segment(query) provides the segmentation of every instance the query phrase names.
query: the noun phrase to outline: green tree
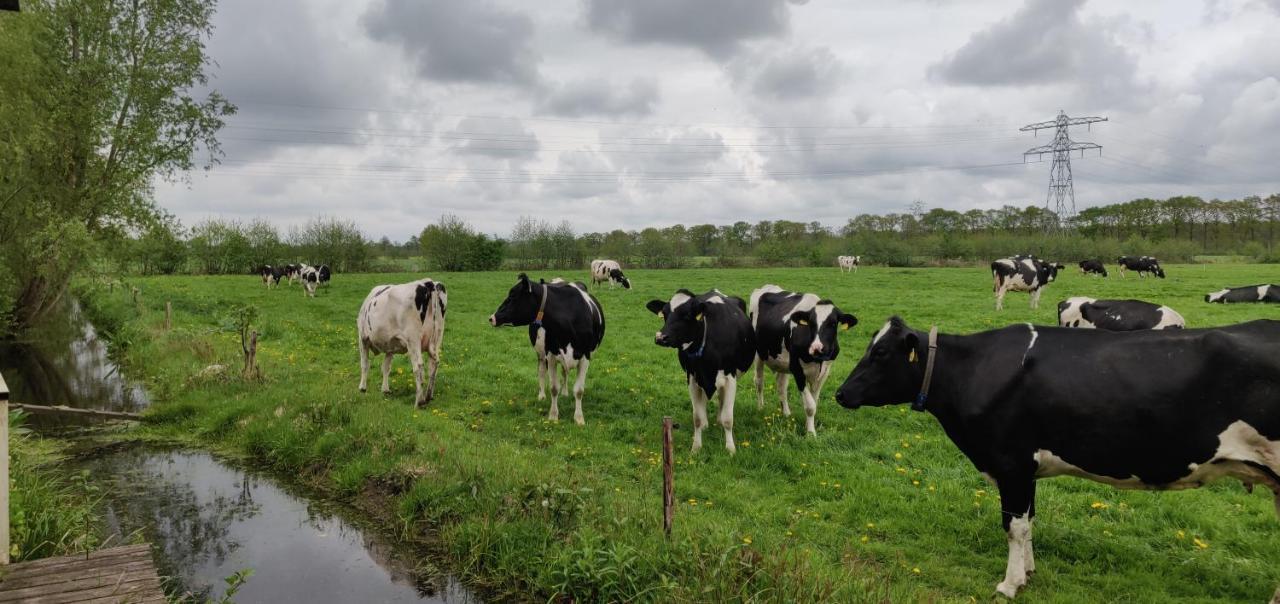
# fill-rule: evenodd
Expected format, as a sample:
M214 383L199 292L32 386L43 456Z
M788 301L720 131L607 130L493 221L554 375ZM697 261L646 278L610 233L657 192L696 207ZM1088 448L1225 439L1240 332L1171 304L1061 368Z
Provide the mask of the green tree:
M215 91L198 98L194 91L206 87L208 61L204 45L211 32L214 0L27 0L22 13L0 15L0 210L5 218L0 229L0 265L8 276L0 284L9 307L9 328L22 330L40 319L64 296L72 277L107 236L125 226L143 227L157 212L151 198L153 178L178 179L195 166L198 153L214 163L220 151L215 134L235 108Z

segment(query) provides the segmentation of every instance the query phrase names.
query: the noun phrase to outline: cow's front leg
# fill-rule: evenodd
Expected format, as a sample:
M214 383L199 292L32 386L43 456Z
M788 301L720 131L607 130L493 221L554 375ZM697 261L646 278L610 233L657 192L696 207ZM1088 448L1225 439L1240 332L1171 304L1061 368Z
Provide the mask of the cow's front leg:
M723 375L723 379L720 385L720 407L718 420L724 430L725 440L725 446L731 455L737 452L733 436L733 410L736 393L737 380L735 375Z
M424 388L424 376L423 357L422 352L419 347L410 346L408 352L415 384L415 406L422 406L431 399L428 393Z
M693 375L688 375L688 381L689 389L693 412L693 421L694 427L691 452L697 453L702 448L702 430L708 423L706 410L707 396L705 392L698 383Z
M369 369L369 350L367 344L361 339L359 343L359 358L361 374L359 385L359 391L363 393L367 391L367 381Z
M553 421L558 421L558 399L560 392L560 382L559 377L561 372L555 363L559 362L553 357L547 357L545 361L548 366L551 396L551 403L547 418Z
M789 374L784 371L776 373L775 386L779 394L781 409L784 416L788 417L792 416L788 401L788 380Z
M1007 474L997 477L996 481L1000 492L1002 512L1002 524L1006 531L1009 551L1005 578L996 587L997 592L1012 599L1027 582L1028 562L1033 560L1030 550L1031 546L1031 502L1034 495L1034 475L1030 472L1019 472L1012 476Z
M392 353L386 353L382 365L382 375L383 377L381 390L384 395L390 394L390 377L393 355Z
M1037 289L1030 294L1031 301L1031 309L1038 309L1038 304L1042 290L1041 289Z
M577 379L574 385L573 393L575 402L574 422L578 425L584 425L585 421L582 408L582 402L585 390L585 385L588 369L590 362L585 356L577 361L578 369Z

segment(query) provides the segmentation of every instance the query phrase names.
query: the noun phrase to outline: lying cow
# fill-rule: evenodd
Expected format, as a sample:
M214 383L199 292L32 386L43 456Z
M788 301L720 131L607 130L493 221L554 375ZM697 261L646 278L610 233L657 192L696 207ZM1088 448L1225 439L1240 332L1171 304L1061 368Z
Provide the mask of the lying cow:
M860 263L860 256L840 255L837 260L841 273L846 272L856 271Z
M268 265L263 265L259 267L258 272L265 286L269 289L279 284L280 280L285 272L282 269Z
M755 335L756 351L754 384L757 392L759 409L764 406L764 373L766 365L773 371L783 414L789 416L787 380L788 373L793 377L802 396L807 434L816 436L815 419L818 402L832 363L839 355L838 329L848 329L858 322L853 315L844 313L829 300L821 299L816 295L785 291L775 285L766 285L752 292L749 305L749 315Z
M754 334L746 314L746 306L740 298L727 296L714 289L698 296L687 289L680 289L666 302L654 298L645 306L665 322L655 336L655 344L676 349L679 362L686 375L693 411L694 428L692 450L698 452L702 445L702 431L708 424L706 405L718 392L720 399L719 423L724 430L726 448L732 455L736 450L733 435L733 412L738 376L749 369L756 353Z
M314 297L316 289L319 284L320 273L317 268L302 263L299 270L299 279L302 283L304 294L309 297Z
M563 372L564 385L568 386L571 370L578 370L573 390L575 406L574 421L580 425L585 423L582 407L586 378L591 356L603 340L605 329L605 318L598 301L586 291L583 283L534 283L522 272L505 299L489 319L491 326L528 326L529 340L538 358L538 400L545 400L544 380L550 372L551 402L548 419L558 421L558 398L561 391L560 376Z
M598 259L591 262L591 272L592 284L597 285L603 282L609 282L611 289L616 285L620 285L627 289L631 289L631 284L628 278L624 276L619 263L613 260Z
M1276 385L1280 384L1280 322L1263 320L1212 329L1145 331L1126 333L1017 325L966 336L949 336L915 331L894 316L881 328L835 398L848 409L914 401L913 409L931 412L974 466L997 485L1009 547L1007 574L996 590L1012 598L1035 568L1031 542L1037 479L1066 474L1126 488L1165 490L1195 488L1222 476L1236 477L1248 486L1259 483L1274 491L1276 510L1280 515L1280 405L1276 405Z
M1280 285L1268 284L1229 288L1205 295L1205 302L1218 303L1262 302L1275 303L1280 303Z
M371 290L360 308L357 320L361 377L358 390L366 392L370 353L385 355L382 365L382 393L390 393L390 370L394 354L407 354L411 362L416 388L415 403L420 406L433 399L447 312L447 293L445 284L428 279L397 285L378 285ZM425 390L422 352L427 352L429 366Z
M1058 263L1044 261L1029 255L1019 256L995 260L991 265L993 280L993 291L996 297L996 310L1002 310L1004 296L1009 291L1025 291L1030 293L1030 307L1036 310L1043 287L1055 280L1059 270L1065 269L1064 265Z
M1090 274L1099 275L1102 277L1108 277L1108 273L1105 267L1100 260L1082 260L1078 264L1082 274Z
M1125 256L1120 256L1118 260L1120 276L1123 278L1126 270L1131 270L1137 272L1140 278L1145 277L1149 273L1161 278L1165 278L1165 273L1159 265L1157 258L1146 256L1137 257Z
M1070 298L1058 304L1058 316L1059 326L1122 331L1173 329L1185 329L1185 320L1181 315L1169 307L1138 300L1099 300L1083 296Z

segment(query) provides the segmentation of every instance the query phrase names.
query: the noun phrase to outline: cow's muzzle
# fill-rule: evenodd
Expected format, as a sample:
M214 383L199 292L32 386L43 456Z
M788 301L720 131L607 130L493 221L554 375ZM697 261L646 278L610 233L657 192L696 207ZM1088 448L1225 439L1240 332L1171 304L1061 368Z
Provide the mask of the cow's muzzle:
M498 327L499 325L496 318L496 314L492 314L488 319L489 323L492 327Z

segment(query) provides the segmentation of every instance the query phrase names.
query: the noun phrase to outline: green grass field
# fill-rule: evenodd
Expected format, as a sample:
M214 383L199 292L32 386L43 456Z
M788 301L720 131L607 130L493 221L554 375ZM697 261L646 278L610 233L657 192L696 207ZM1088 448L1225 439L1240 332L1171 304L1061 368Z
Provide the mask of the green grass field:
M119 290L84 293L93 313L121 344L128 369L147 382L157 402L147 432L229 450L347 497L393 505L403 532L436 532L456 571L505 595L530 594L530 599L705 601L986 601L1003 574L1007 551L995 488L984 481L927 414L911 413L906 406L845 411L831 398L884 320L895 313L920 330L934 323L947 333L973 332L1019 322L1054 324L1056 302L1072 295L1139 298L1171 305L1193 326L1219 325L1263 317L1280 319L1280 307L1206 305L1202 295L1225 286L1280 281L1280 268L1260 265L1168 266L1169 279L1098 279L1070 270L1046 290L1039 311L1029 310L1027 294L1010 293L1003 312L994 311L990 273L984 269L895 269L868 267L848 276L830 269L628 271L634 290L599 290L608 330L591 366L584 406L586 426L572 424L572 397L563 397L560 423L545 421L546 404L536 401L536 368L524 328L492 329L486 321L514 281L514 273L434 274L449 287L450 305L436 401L416 411L407 359L397 359L390 398L378 394L375 362L370 394L359 394L354 315L372 285L408 281L420 275L340 275L315 299L305 299L298 287L267 291L255 276L150 278L130 281L143 291L140 310ZM1225 482L1197 491L1158 493L1123 491L1069 477L1041 482L1035 540L1038 571L1018 598L1030 602L1135 601L1267 601L1280 583L1280 522L1267 489L1247 495L1237 482ZM718 426L706 431L702 453L690 456L691 403L674 352L651 343L660 322L643 305L682 286L699 292L712 287L744 297L764 283L819 293L860 318L859 326L841 335L842 351L818 409L818 438L805 438L798 393L792 392L793 417L781 417L771 379L764 410L757 410L750 375L740 379L736 409L737 456L727 455ZM241 303L259 307L261 383L196 375L212 363L239 365L238 341L224 317ZM660 421L667 414L687 428L676 431L678 509L671 540L661 537ZM174 330L160 331L165 300L174 303ZM585 277L585 272L533 276Z

